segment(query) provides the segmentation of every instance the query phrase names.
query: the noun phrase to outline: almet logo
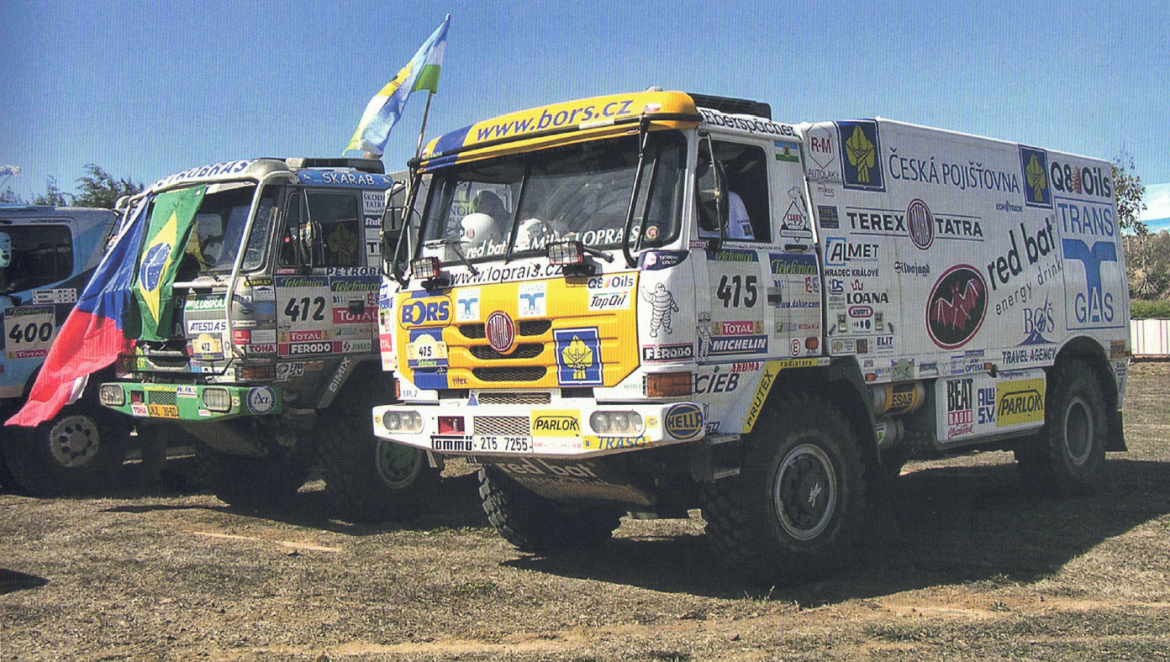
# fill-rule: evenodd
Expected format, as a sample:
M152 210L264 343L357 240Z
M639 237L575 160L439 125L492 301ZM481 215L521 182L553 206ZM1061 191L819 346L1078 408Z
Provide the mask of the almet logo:
M872 121L843 121L837 123L842 149L842 172L845 188L879 191L885 190L880 158L880 147L877 122Z
M1019 149L1024 185L1025 202L1027 206L1048 208L1052 208L1051 190L1047 175L1047 153L1043 150L1020 145Z

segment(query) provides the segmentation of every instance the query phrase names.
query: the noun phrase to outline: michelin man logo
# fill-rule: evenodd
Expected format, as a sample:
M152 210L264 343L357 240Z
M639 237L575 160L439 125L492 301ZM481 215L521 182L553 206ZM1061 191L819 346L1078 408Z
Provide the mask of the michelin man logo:
M660 329L665 329L667 334L672 334L671 319L673 312L678 312L679 308L670 292L666 290L664 284L658 282L653 292L642 289L643 298L652 306L652 314L649 333L650 337L658 337Z

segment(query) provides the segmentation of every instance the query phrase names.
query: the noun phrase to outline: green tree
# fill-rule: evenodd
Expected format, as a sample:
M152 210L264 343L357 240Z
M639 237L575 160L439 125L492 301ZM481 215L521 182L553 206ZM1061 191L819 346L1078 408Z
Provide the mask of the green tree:
M91 163L85 166L86 174L77 180L79 193L73 197L73 204L78 206L95 207L113 209L118 199L124 196L134 195L143 191L143 184L128 178L116 179L100 167Z
M33 200L33 204L37 205L58 206L65 206L70 205L71 195L63 192L58 186L55 177L49 175L46 179L46 188L44 193L36 195Z
M1145 224L1140 221L1139 214L1148 207L1142 200L1146 189L1140 178L1135 171L1135 159L1123 147L1113 161L1112 168L1114 194L1116 199L1119 219L1119 227L1123 230L1130 230L1140 237L1149 234Z

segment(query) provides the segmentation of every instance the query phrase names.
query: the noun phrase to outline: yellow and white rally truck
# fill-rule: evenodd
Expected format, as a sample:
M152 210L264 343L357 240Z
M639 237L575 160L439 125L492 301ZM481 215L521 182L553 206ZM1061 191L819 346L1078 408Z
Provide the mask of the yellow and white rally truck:
M547 106L491 119L439 137L411 165L427 192L412 203L416 220L389 261L396 283L384 285L379 326L384 364L396 368L401 403L373 408L375 435L445 456L465 456L482 465L480 495L493 526L522 550L607 540L626 511L679 517L699 505L720 555L749 573L790 580L833 565L857 531L867 485L897 474L907 458L986 449L1012 449L1028 482L1060 493L1089 488L1098 480L1107 450L1124 450L1120 412L1128 363L1128 299L1109 164L1060 152L880 119L790 125L773 121L766 103L652 90Z

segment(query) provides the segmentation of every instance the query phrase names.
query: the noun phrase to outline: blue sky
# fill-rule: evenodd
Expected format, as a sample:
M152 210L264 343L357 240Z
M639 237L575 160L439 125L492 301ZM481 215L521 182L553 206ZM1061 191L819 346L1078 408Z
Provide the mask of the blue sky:
M1124 149L1134 156L1137 172L1153 193L1166 193L1145 218L1170 218L1170 1L1010 3L988 2L883 4L739 2L439 2L104 2L100 3L6 0L0 4L0 164L21 166L21 174L2 183L27 198L42 191L49 174L68 192L91 161L117 176L150 183L168 174L214 162L259 156L340 155L370 97L403 66L448 12L452 20L440 86L428 124L428 137L512 110L580 97L643 89L648 86L753 98L771 103L775 119L793 122L880 116L1108 159ZM384 160L389 170L401 170L415 148L426 98L416 94L392 135Z

